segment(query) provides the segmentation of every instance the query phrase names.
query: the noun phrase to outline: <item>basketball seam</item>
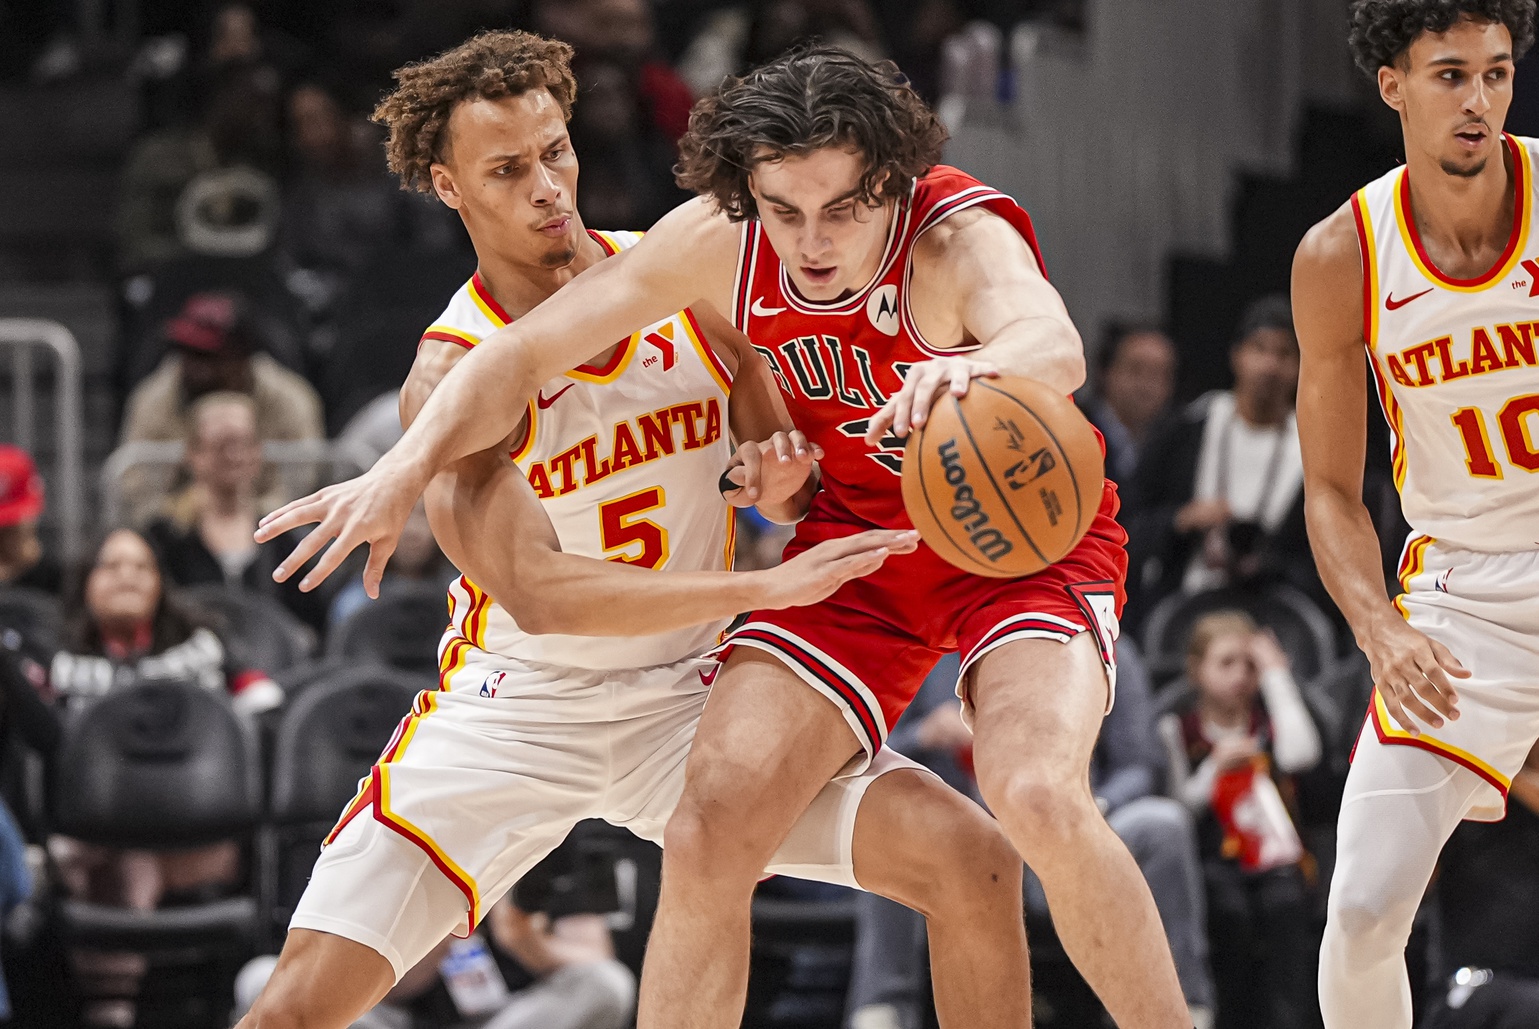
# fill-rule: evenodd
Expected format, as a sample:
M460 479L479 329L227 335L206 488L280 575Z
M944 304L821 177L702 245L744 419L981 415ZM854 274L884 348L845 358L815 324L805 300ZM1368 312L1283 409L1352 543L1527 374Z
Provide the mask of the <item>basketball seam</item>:
M925 476L924 448L928 424L918 429L919 437L916 443L915 452L918 459L920 493L923 497L933 522L956 553L975 565L992 571L991 566L985 564L963 549L952 536L946 524L935 511L933 501L927 487Z
M1012 395L994 386L981 382L980 385L997 393L1013 402L1035 420L1057 449L1059 454L1065 458L1064 463L1074 489L1076 504L1075 534L1077 538L1081 533L1081 524L1085 516L1085 504L1082 502L1078 487L1077 476L1064 448L1054 432L1050 428L1034 411Z
M1022 537L1045 565L1053 564L1035 543L1030 534L1018 519L1009 501L1001 491L996 480L971 431L971 427L961 409L958 398L952 397L957 407L958 419L981 466L1002 505L1019 531ZM1005 397L1009 395L997 390ZM1055 447L1058 442L1054 439ZM1061 446L1058 451L1062 453Z

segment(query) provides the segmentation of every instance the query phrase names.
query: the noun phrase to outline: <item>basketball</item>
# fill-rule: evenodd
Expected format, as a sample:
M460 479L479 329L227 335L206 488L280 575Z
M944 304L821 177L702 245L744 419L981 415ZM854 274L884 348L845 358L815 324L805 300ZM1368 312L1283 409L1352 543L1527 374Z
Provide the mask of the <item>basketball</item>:
M1069 553L1088 529L1103 493L1103 454L1094 430L1071 401L1040 382L1020 377L975 378L964 398L944 394L933 407L927 424L909 433L902 470L902 494L909 516L924 541L940 556L960 569L981 575L1005 578L1033 574Z

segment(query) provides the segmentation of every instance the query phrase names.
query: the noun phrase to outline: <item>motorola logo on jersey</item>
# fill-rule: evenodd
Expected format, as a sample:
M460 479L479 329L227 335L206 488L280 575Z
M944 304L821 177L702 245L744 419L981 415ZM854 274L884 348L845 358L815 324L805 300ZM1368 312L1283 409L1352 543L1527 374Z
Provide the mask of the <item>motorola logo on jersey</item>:
M866 313L873 327L878 331L888 336L896 336L901 328L898 307L898 286L894 283L886 283L872 293L866 305Z

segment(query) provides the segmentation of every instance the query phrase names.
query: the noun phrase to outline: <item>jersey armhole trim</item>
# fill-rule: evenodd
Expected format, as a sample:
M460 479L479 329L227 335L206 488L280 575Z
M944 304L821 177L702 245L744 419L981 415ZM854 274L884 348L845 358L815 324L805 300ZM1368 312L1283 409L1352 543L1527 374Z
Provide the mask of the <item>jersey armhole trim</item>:
M741 227L739 248L731 304L733 326L746 334L751 300L750 296L754 275L757 251L757 225L752 219L744 221Z
M1363 299L1362 328L1364 342L1371 354L1376 351L1378 292L1376 242L1367 203L1366 191L1361 190L1353 194L1351 204L1359 245L1362 275L1362 295Z
M422 342L429 340L433 340L453 343L467 349L471 349L479 344L480 339L471 335L462 333L443 325L436 325L429 328L421 337L418 344L419 348Z
M982 347L982 341L967 347L944 349L933 346L919 330L910 305L914 252L921 237L946 218L963 210L983 204L990 204L1003 200L1015 205L1013 198L989 187L977 186L964 191L938 204L928 212L909 242L903 270L901 312L903 325L919 348L934 357L954 356L973 352ZM1046 277L1045 267L1034 241L1021 234L1022 239L1036 262L1039 273Z
M730 397L733 376L715 353L706 335L691 311L687 308L681 312L685 329L702 361L715 380L725 396Z
M534 442L537 420L536 404L532 401L528 403L525 424L525 429L522 440L508 455L515 464L528 454Z

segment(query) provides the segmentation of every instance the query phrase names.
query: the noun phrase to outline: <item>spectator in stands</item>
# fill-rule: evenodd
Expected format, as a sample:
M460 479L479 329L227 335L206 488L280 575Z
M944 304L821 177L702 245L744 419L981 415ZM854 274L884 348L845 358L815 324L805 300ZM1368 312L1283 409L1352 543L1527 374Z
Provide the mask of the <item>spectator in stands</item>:
M194 126L169 128L145 136L134 145L124 169L117 219L119 266L126 273L141 272L188 253L250 255L265 250L276 234L279 206L278 176L282 162L281 111L277 73L267 66L237 66L219 72L204 89L201 117Z
M1234 389L1209 392L1151 432L1138 470L1126 489L1124 522L1129 532L1129 586L1136 621L1162 598L1178 591L1193 593L1233 584L1282 579L1321 597L1303 519L1302 466L1294 411L1299 367L1298 347L1287 298L1275 296L1256 301L1246 310L1231 355Z
M256 401L244 393L218 392L199 397L190 410L184 462L191 482L168 502L164 514L149 525L145 533L162 554L168 579L180 586L217 583L275 597L300 618L318 630L324 629L326 605L323 594L300 592L293 583L275 584L271 573L291 550L295 539L287 537L260 545L252 539L260 517L281 504L280 496L259 493L263 474L262 442L257 433Z
M1118 671L1117 700L1103 725L1090 765L1090 786L1110 826L1129 848L1149 884L1162 918L1195 1027L1208 1029L1213 1025L1214 987L1209 969L1203 881L1192 817L1182 804L1154 793L1168 762L1155 729L1149 680L1136 647L1126 637L1117 643ZM924 926L920 916L881 897L858 895L857 948L849 997L849 1029L917 1029L923 1023L917 1006L923 991ZM971 768L972 735L963 723L955 692L958 659L951 655L940 662L888 739L892 746L926 765L959 791L978 798ZM1025 887L1026 906L1032 917L1046 923L1051 917L1041 883L1028 869Z
M455 572L438 546L427 519L424 503L419 499L403 529L380 587L380 598L386 597L405 583L425 583L436 586L446 585ZM374 602L367 596L360 576L353 578L339 590L331 604L328 622L332 628L339 626L360 609Z
M1463 822L1443 849L1433 893L1440 914L1437 964L1445 985L1427 1023L1427 1029L1526 1029L1534 1024L1539 1007L1539 750L1537 746L1511 784L1506 819L1495 823Z
M306 82L290 92L287 103L290 168L284 188L280 244L286 259L303 272L306 298L313 311L325 311L351 274L357 274L378 251L391 243L399 202L395 182L387 177L378 156L379 142L371 125L346 114L333 90L317 82Z
M1107 331L1097 355L1099 373L1096 388L1081 400L1081 409L1106 439L1106 474L1120 484L1131 483L1149 432L1165 414L1174 392L1178 352L1169 337L1156 326L1115 322Z
M250 396L255 403L258 436L262 441L317 440L325 437L321 403L315 389L303 378L260 351L260 338L243 300L230 293L201 293L189 298L179 315L167 322L164 332L171 349L154 372L139 384L128 397L119 445L140 441L178 441L187 439L189 407L201 397L214 392L239 392ZM138 469L131 469L120 484L123 498L134 522L148 518L163 499L166 485Z
M1321 738L1280 646L1244 612L1220 611L1201 617L1193 627L1188 652L1190 690L1158 726L1168 751L1171 793L1195 815L1207 889L1209 937L1220 1029L1299 1029L1317 1023L1314 963L1319 941L1311 920L1306 866L1311 865L1294 824L1292 778L1313 769L1322 757Z
M702 95L716 89L723 79L775 58L791 46L815 39L853 51L869 61L887 57L875 14L868 0L775 0L767 3L731 6L712 13L692 40L679 62L684 78ZM916 14L910 7L903 12L902 19L913 27L922 46L932 43L938 52L940 40L931 36L947 32L955 19L951 11L929 9L941 5L927 4Z
M624 67L609 60L588 60L580 63L581 93L568 129L576 152L602 155L601 159L583 164L579 206L585 225L642 230L690 197L674 183L672 168L677 158L674 140L649 120L643 108L645 98L637 92Z
M403 976L381 1004L354 1023L353 1029L446 1029L452 1027L487 1029L623 1029L631 1023L636 991L635 975L615 958L610 932L603 915L577 914L551 920L546 914L521 912L506 896L488 914L484 925L489 932L478 931L465 941L450 937ZM269 976L277 958L265 957L252 960L237 980L236 1017L247 1012Z
M579 82L587 82L593 73L584 67L589 61L613 65L622 71L630 93L638 99L646 128L654 131L673 144L685 132L694 97L688 85L658 51L652 10L646 0L534 0L533 19L538 32L570 43L576 50L580 65L574 69Z
M45 555L38 534L38 522L44 508L44 484L29 454L20 447L0 443L0 586L17 586L38 589L51 594L58 594L62 581L62 568Z
M227 651L218 634L165 594L165 577L156 554L146 539L130 529L110 532L93 553L89 567L73 586L66 649L53 656L47 685L65 709L91 702L117 688L146 678L176 676L231 695L237 711L250 715L278 706L283 691L262 674L242 669ZM156 909L168 896L226 888L239 880L240 852L234 843L218 843L188 851L152 852L98 847L55 835L48 846L67 892L78 899L142 910ZM82 988L94 999L86 1006L85 1019L90 1026L132 1026L135 994L146 965L141 955L76 951L73 962Z

